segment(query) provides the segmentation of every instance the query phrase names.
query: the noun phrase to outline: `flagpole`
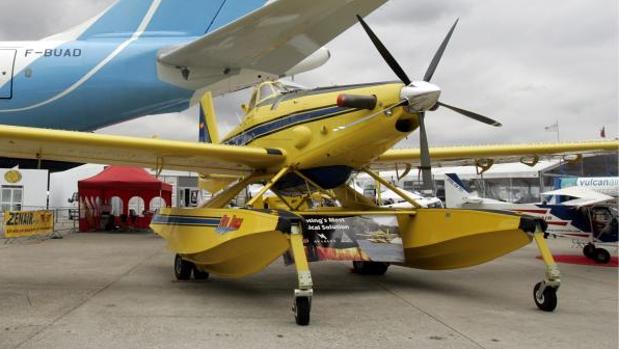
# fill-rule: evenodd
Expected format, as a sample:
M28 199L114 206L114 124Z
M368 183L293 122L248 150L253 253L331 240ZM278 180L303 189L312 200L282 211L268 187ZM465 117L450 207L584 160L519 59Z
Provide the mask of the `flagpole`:
M557 142L560 143L560 131L559 122L557 119L556 123L557 127Z

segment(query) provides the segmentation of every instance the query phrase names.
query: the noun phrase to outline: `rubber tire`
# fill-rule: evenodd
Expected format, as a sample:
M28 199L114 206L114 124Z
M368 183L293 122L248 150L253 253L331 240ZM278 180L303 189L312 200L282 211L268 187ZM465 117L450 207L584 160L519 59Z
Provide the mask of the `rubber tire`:
M187 261L183 260L181 256L178 253L175 257L174 266L174 271L176 279L183 281L190 280L191 276L194 266L192 262Z
M536 295L538 290L542 285L541 281L535 285L533 292L533 296L535 303L540 310L548 312L552 312L556 309L558 301L556 292L557 290L552 287L546 287L542 295L542 299L538 299Z
M294 310L295 320L298 325L302 326L306 326L309 324L310 320L311 303L309 297L296 297L295 300L295 306Z
M209 272L199 270L197 266L194 266L193 271L193 275L195 280L206 280L208 279L210 275Z
M606 249L602 248L596 248L594 253L593 258L596 263L602 264L606 264L610 262L611 256L609 252Z
M588 258L591 259L593 259L595 255L595 245L589 243L583 247L583 255Z
M353 261L353 268L354 272L363 275L384 275L388 269L389 265L388 263L380 262L357 261Z

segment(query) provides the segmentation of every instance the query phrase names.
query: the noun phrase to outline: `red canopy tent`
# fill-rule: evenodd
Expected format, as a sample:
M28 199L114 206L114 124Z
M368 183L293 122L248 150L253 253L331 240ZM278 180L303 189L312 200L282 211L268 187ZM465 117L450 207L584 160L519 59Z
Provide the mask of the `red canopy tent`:
M141 168L118 166L109 166L97 175L78 182L78 189L80 201L80 232L108 229L113 226L140 228L148 228L154 211L160 207L169 206L171 202L172 186L159 180Z

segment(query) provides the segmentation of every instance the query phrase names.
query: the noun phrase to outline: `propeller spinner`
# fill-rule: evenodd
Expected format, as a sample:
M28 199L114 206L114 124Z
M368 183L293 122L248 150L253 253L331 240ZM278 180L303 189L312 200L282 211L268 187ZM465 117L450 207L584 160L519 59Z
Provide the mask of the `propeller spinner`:
M380 54L392 70L405 85L402 89L401 94L402 100L410 111L418 113L420 134L420 160L421 164L420 169L422 174L423 184L423 194L429 196L433 195L434 191L431 173L431 162L425 124L425 112L435 110L440 106L444 107L467 117L486 124L494 126L503 126L499 122L485 116L460 108L443 103L439 101L441 90L438 86L430 83L433 76L457 25L458 19L452 26L436 52L424 76L423 81L412 81L404 71L396 60L361 16L357 15L359 21Z

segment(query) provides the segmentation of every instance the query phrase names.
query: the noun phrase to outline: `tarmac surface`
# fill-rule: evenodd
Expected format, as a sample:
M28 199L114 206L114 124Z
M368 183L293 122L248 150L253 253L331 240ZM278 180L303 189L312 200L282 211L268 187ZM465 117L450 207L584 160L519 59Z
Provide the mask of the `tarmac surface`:
M293 267L285 267L280 260L255 276L237 280L212 277L205 281L178 282L174 278L172 268L173 254L166 250L164 241L150 234L71 234L60 240L6 244L0 239L0 348L295 348L618 348L618 268L560 264L563 283L559 291L559 306L553 314L537 310L532 298L532 288L544 275L544 264L536 258L537 252L534 244L485 265L461 270L437 272L415 270L392 266L384 277L359 276L350 272L350 263L328 262L311 264L315 287L310 327L297 327L290 309L296 277ZM564 240L550 240L554 252L579 254L580 250Z

